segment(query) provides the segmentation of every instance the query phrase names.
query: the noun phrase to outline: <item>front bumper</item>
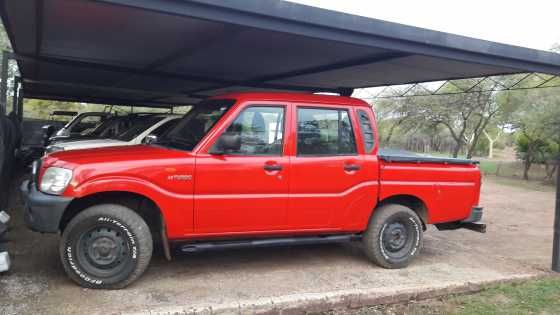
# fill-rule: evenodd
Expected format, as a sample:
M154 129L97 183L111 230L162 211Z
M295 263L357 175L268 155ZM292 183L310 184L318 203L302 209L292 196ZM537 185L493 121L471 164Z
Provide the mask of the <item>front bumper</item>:
M61 196L45 194L37 190L36 186L31 181L27 180L22 183L21 188L20 188L25 201L24 220L27 227L34 231L40 232L53 233L58 233L60 221L65 210L73 198Z

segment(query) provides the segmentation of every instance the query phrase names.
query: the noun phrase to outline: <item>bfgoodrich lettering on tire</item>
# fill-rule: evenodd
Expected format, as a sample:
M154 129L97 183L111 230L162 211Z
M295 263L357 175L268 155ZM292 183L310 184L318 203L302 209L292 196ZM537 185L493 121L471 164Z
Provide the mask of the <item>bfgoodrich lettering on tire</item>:
M138 214L126 207L114 204L104 204L91 207L81 212L70 221L63 233L59 250L63 266L69 277L83 287L103 289L118 289L123 288L130 284L143 274L149 264L153 249L152 237L148 226Z
M404 206L396 204L389 204L376 209L370 221L362 240L365 254L368 258L381 267L394 269L407 267L413 259L419 254L423 242L422 233L422 224L417 214L410 209Z

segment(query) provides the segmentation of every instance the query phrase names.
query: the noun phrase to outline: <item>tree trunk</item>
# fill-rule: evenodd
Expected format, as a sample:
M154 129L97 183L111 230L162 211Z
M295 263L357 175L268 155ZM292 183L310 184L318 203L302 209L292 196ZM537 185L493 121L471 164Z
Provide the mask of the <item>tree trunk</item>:
M523 179L528 181L529 180L529 176L528 174L531 166L531 162L530 161L526 159L524 162L524 168Z
M394 124L390 127L389 132L385 140L385 144L389 144L392 137L394 131L397 126L397 124Z
M461 149L461 144L459 143L457 143L453 150L453 157L456 158L457 158L459 153Z
M501 134L501 130L496 136L496 138L492 139L488 133L484 130L483 131L483 132L487 139L489 143L488 154L488 158L491 159L493 158L493 148L495 143L499 138Z
M479 140L480 134L481 133L474 133L470 144L468 150L466 158L470 160L473 156L476 149L476 146Z
M523 179L525 180L529 180L529 171L533 161L533 155L534 153L532 148L530 144L529 146L524 159L524 170Z
M557 161L555 160L546 160L545 163L545 172L546 174L544 180L548 182L552 182L553 181L553 177L556 171L557 167Z

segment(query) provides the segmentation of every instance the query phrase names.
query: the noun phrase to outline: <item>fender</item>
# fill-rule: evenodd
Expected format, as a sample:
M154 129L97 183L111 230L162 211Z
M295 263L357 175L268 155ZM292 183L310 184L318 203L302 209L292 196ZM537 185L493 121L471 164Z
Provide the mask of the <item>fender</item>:
M147 180L137 177L131 176L127 176L107 175L109 176L101 176L79 184L71 182L64 194L65 196L77 198L81 198L98 193L119 191L133 193L141 195L151 200L159 207L166 225L169 239L180 238L193 228L193 194L179 194L166 190Z

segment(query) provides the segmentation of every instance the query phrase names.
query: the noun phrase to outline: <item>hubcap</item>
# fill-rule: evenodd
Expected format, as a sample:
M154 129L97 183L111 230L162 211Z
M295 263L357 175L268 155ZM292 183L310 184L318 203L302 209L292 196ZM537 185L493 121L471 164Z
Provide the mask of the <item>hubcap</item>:
M102 227L100 228L92 229L83 236L82 242L85 256L88 261L94 266L101 269L112 268L120 264L124 255L126 254L126 250L125 241L120 232L108 227Z
M395 222L388 225L385 229L383 236L383 244L386 249L392 252L400 251L406 244L408 239L408 235L406 227L402 223L398 222Z

